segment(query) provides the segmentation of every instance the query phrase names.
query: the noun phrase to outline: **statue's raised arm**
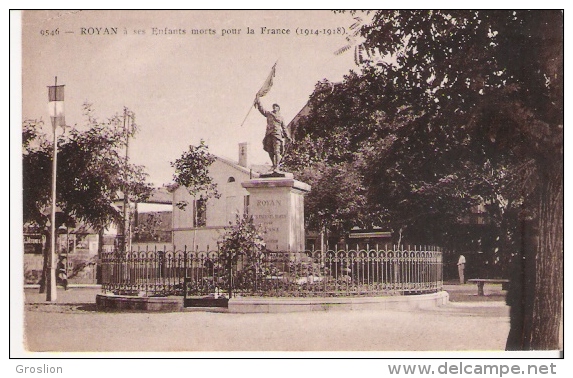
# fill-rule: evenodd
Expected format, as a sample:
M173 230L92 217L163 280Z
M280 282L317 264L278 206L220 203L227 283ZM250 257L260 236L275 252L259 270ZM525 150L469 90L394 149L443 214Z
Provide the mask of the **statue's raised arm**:
M258 97L255 98L254 105L261 114L266 117L268 116L270 112L264 108L260 101L260 97L256 96Z

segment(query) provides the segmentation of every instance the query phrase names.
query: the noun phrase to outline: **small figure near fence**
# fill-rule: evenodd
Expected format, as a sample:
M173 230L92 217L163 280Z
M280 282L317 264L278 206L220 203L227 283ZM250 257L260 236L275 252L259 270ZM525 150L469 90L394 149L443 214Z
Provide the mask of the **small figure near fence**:
M57 283L62 285L64 288L64 290L67 290L68 283L67 272L67 258L64 256L60 256L58 263L57 269L58 275L57 279Z
M457 265L458 266L458 270L460 282L460 284L464 284L465 282L464 272L465 268L466 260L464 256L462 255L460 255Z

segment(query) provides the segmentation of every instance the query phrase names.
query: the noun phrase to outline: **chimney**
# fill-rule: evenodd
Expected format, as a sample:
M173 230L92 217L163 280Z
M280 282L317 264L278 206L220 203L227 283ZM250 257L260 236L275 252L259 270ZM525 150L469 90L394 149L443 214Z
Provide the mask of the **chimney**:
M248 151L247 146L248 148L248 143L246 142L241 142L243 143L239 143L239 165L243 167L247 168L248 160L247 155Z

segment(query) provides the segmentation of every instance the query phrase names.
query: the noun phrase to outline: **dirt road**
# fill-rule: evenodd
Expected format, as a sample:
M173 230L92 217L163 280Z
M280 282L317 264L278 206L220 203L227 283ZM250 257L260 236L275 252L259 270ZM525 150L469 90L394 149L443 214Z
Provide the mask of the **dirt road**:
M500 295L496 299L494 294L482 301L473 300L476 289L470 285L459 289L451 298L459 300L446 306L427 310L405 311L344 311L270 314L238 314L206 312L148 313L108 313L96 312L94 303L97 290L76 288L71 291L58 293L58 304L46 304L36 290L26 289L25 322L25 344L28 351L100 352L105 351L467 351L503 351L509 328L508 308ZM472 300L464 301L464 296L471 296Z

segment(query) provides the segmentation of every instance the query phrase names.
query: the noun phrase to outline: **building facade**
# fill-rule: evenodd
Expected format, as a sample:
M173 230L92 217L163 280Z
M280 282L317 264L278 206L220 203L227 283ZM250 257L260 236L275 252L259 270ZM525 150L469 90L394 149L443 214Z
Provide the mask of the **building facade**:
M219 199L205 199L200 194L194 197L190 195L186 188L178 187L173 192L173 244L177 250L183 249L203 251L217 249L217 243L225 233L225 228L235 223L236 217L248 213L249 201L249 194L246 189L241 186L242 182L258 177L260 172L271 167L261 166L247 166L247 146L243 142L239 147L239 163L218 156L209 168L209 174L221 195ZM184 202L188 204L183 210L176 205Z

